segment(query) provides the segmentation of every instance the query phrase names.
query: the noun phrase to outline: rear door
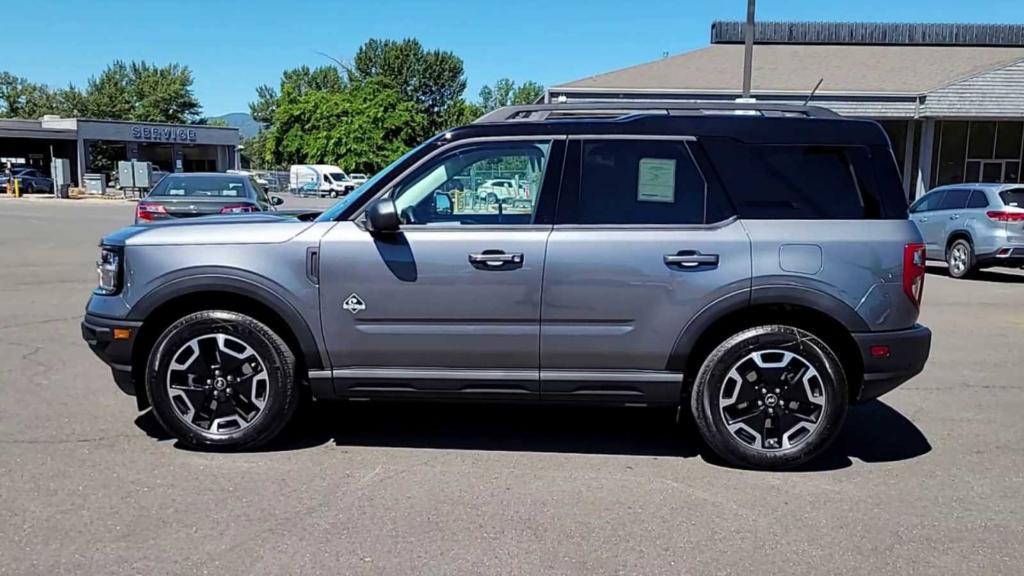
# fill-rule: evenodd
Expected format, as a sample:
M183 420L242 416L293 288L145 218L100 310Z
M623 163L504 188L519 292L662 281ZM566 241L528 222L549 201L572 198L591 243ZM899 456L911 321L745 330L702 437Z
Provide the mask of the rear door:
M929 243L934 242L932 246L937 257L944 259L947 240L954 231L966 229L963 219L966 206L971 194L971 190L966 188L956 188L947 190L929 227Z
M633 402L678 402L683 375L671 362L674 347L683 328L695 314L714 300L749 289L751 260L750 242L741 224L723 204L716 187L709 188L691 150L692 139L684 137L577 137L570 139L555 226L548 243L544 275L541 338L541 389L544 399L591 399Z

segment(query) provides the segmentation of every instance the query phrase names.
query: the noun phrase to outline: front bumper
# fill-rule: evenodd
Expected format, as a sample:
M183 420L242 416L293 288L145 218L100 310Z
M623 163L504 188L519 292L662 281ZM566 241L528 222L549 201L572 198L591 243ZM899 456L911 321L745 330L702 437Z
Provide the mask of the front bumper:
M136 388L132 373L132 349L142 323L87 314L81 323L82 337L97 356L111 368L113 377L119 388L128 395L136 395ZM130 337L126 339L114 339L114 328L126 329L130 331Z
M931 331L924 326L916 325L910 329L898 331L853 334L862 357L864 368L864 380L853 402L860 403L874 399L892 390L921 372L929 356L931 341ZM872 354L872 349L877 347L888 347L888 354L879 356Z

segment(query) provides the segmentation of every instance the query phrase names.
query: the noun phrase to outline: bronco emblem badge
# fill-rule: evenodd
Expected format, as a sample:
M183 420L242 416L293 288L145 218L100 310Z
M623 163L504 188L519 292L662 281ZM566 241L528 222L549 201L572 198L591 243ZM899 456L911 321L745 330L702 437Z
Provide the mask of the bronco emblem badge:
M362 299L355 293L352 293L343 303L343 309L350 311L353 315L360 311L365 310L366 306Z

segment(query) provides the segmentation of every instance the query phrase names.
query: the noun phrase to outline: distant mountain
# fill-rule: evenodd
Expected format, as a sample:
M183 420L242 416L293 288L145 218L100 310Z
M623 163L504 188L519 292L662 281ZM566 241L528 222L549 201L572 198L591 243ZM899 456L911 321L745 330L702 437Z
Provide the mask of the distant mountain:
M242 138L250 138L256 135L261 129L261 125L253 119L249 113L241 112L237 112L209 118L209 120L218 119L223 120L228 126L238 128Z

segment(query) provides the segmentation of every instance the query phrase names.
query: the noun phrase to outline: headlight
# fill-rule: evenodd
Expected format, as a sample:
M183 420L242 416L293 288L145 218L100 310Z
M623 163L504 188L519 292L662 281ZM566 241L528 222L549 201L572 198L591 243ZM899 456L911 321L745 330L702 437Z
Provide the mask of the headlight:
M99 294L108 295L116 294L120 289L121 273L121 254L117 249L109 247L101 247L100 257L97 262L98 285L95 291Z

